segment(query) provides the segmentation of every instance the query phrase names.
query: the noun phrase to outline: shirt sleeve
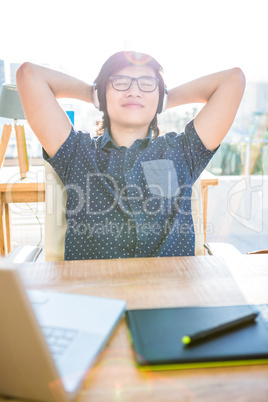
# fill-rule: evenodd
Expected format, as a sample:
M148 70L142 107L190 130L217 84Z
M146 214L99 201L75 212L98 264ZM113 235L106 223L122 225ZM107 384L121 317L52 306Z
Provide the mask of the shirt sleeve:
M212 151L206 148L197 133L194 126L194 120L191 120L185 127L185 131L180 134L173 133L167 134L167 141L170 147L177 149L179 158L182 152L191 173L191 175L194 181L196 180L205 168L218 149L219 147L216 150Z
M43 148L43 157L54 169L64 184L65 184L68 178L70 170L72 169L73 155L77 154L80 145L81 139L81 132L75 130L73 126L72 127L71 132L66 140L54 156L50 158Z

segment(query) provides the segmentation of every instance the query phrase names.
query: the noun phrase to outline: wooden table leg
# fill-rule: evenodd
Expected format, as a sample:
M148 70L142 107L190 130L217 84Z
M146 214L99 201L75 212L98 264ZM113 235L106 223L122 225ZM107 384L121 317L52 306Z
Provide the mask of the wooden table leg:
M4 204L5 214L5 227L6 231L5 235L6 241L5 250L7 255L11 250L11 243L10 238L11 240L10 231L10 220L9 207L8 203L6 203Z
M203 208L203 216L204 234L204 243L206 243L206 239L207 221L207 213L208 195L208 185L202 185L201 183L202 204Z
M0 255L3 256L5 255L5 236L4 219L4 211L2 198L2 194L0 192Z
M7 255L11 250L10 233L10 220L9 207L8 203L3 202L2 195L0 192L0 255L3 256Z

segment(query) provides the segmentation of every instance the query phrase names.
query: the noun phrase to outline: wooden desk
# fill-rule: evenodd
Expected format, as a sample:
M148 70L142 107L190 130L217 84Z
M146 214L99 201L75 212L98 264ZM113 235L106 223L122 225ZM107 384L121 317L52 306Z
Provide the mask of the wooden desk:
M20 269L27 287L74 293L126 299L128 308L144 308L182 306L204 306L255 303L268 303L268 255L240 256L225 258L203 256L197 257L181 257L108 260L35 263L21 265ZM226 402L226 399L233 402L268 402L268 365L165 371L150 373L141 373L135 366L133 353L128 339L126 322L123 318L95 366L90 370L77 400L99 402L124 401L157 402L180 401Z

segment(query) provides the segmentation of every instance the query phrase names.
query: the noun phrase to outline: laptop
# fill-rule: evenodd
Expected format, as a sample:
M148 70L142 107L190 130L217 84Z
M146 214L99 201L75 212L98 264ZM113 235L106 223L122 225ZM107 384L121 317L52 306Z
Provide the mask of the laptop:
M25 290L19 271L10 263L0 260L0 389L0 395L9 397L49 402L56 401L67 401L73 398L82 385L90 367L94 364L126 309L126 301L120 300L37 290Z

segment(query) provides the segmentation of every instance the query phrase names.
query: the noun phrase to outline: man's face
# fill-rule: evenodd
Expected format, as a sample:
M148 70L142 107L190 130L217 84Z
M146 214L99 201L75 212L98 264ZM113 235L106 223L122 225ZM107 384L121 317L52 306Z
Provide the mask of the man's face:
M159 98L159 90L157 85L155 90L151 92L144 92L140 90L136 81L132 81L130 88L124 91L119 91L113 88L112 84L109 80L106 91L107 110L110 120L112 132L114 127L143 127L148 129L149 125L156 114ZM133 66L124 67L113 75L125 76L137 78L145 76L148 77L156 77L153 69L149 66Z

